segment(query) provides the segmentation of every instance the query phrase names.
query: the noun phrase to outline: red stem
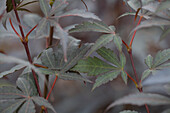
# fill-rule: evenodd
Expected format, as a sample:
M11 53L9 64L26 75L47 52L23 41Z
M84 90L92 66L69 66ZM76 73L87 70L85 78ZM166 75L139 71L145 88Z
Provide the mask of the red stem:
M33 63L31 57L30 52L28 46L28 42L29 41L25 40L25 38L24 34L21 24L19 24L19 28L22 36L22 41L23 39L22 43L24 46L28 59L31 64ZM34 70L32 70L32 72L35 82L39 95L39 96L43 97L42 96L38 82L36 75ZM12 3L15 14L18 22L21 23L18 15L18 12L17 12L14 0L12 0ZM45 107L45 113L48 113L47 109Z
M135 83L136 87L138 86L137 82L126 72L127 76Z
M134 67L134 62L132 54L132 44L137 31L136 29L133 34L132 39L131 39L129 47L130 47L128 50L128 51L130 58L132 66L134 73L135 79L136 77L137 85L139 87L137 87L139 91L139 92L143 92L141 85L138 83L140 83L138 77L135 66ZM145 106L147 113L150 113L149 109L146 103ZM144 16L140 16L140 18L138 22L137 27L139 25L143 17Z
M129 54L132 66L136 80L137 80L137 84L139 84L139 80L137 74L134 64L132 53L132 50L131 50L128 52Z
M58 78L58 76L56 76L56 77L50 90L46 98L47 101L53 89Z
M12 0L12 3L15 14L18 22L21 23L18 15L18 12L17 12L14 0ZM19 23L19 27L23 40L25 40L25 38L23 30L21 25Z
M23 39L22 38L19 34L14 27L12 23L11 18L9 18L9 21L12 28L16 34L20 39L23 43Z
M133 41L137 31L136 29L133 34L132 39L131 39L129 47L131 48L132 46ZM140 18L138 22L137 27L139 25L143 17L144 16L140 16Z
M129 51L129 46L127 44L123 39L122 42L126 47Z
M36 25L28 32L26 36L26 40L28 40L28 37L33 30L38 26L38 24Z

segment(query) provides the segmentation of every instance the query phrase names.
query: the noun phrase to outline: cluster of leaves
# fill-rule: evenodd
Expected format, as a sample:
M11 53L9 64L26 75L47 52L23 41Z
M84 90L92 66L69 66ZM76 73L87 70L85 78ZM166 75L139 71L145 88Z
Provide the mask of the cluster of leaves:
M15 63L19 64L12 68L11 70L0 73L0 78L5 76L18 70L25 68L24 72L20 76L17 80L16 85L17 86L13 86L8 83L0 84L0 104L0 111L3 111L4 113L11 112L35 112L35 104L49 108L55 112L52 106L46 100L41 97L37 96L37 92L32 75L30 72L32 68L38 75L46 74L58 76L60 78L66 80L80 80L88 82L92 82L91 81L82 76L80 73L85 73L89 76L98 76L93 86L92 90L101 85L109 82L118 77L119 73L126 84L127 82L127 74L124 69L126 62L126 58L122 50L122 40L119 35L115 33L115 27L106 25L95 15L93 13L82 10L75 9L67 11L67 7L69 3L67 0L53 0L49 3L45 0L38 0L39 4L44 16L35 19L35 25L38 24L34 38L35 37L39 38L47 36L49 28L50 26L54 26L55 29L54 38L59 39L61 43L56 47L52 48L48 48L41 53L38 57L41 62L38 62L39 68L35 67L34 64L38 61L34 61L32 65L29 62L16 58L5 55L0 53L0 62L11 63ZM128 5L138 13L126 13L119 17L130 15L143 16L146 20L142 21L140 25L135 28L132 32L141 28L148 27L157 26L161 26L165 32L162 35L163 38L170 31L167 25L170 25L169 4L169 0L161 2L161 3L155 0L124 0ZM108 109L116 105L126 104L145 105L143 104L155 105L170 104L170 99L164 96L156 94L151 94L141 93L127 96L118 100L109 106ZM154 58L150 55L144 60L149 69L145 70L143 73L141 81L150 75L150 73L160 69L170 67L170 63L166 63L170 58L170 48L162 51L158 52ZM79 40L77 40L73 37L69 35L69 33L80 32L87 32L90 31L105 33L99 37L94 44L83 44L80 46ZM59 19L68 16L77 16L85 18L90 18L94 20L84 22L78 25L73 25L73 27L62 28L59 23ZM16 22L13 16L12 5L12 0L7 0L6 3L7 7L7 11L2 18L2 23L6 29L6 20L10 17L16 24L20 25L21 23ZM28 10L22 7L35 2L30 2L22 4L23 1L15 0L17 6L16 10L26 11L31 12ZM114 51L104 46L109 43L113 43L117 49ZM97 52L100 58L95 57L89 57L93 52ZM138 113L135 111L131 111L127 110L119 113ZM0 36L4 33L8 33L7 29L2 32L0 30ZM30 25L31 28L34 25ZM9 36L10 32L9 34L4 36ZM86 55L88 57L83 57Z
M20 76L17 80L16 85L18 86L11 85L13 84L8 83L5 81L1 81L0 88L0 109L1 113L11 113L15 112L22 113L35 113L35 104L41 106L45 106L45 107L50 109L55 113L55 111L51 104L45 99L41 97L37 96L37 92L33 79L31 79L32 75L33 74L27 73L21 75Z

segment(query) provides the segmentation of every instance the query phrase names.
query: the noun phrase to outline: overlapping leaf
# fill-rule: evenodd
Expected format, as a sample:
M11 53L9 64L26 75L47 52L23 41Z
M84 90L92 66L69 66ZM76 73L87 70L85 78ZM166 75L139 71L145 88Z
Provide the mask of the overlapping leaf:
M126 59L124 55L121 50L120 54L122 54L120 60L119 58L113 51L104 47L102 47L96 51L99 55L105 59L107 61L104 61L96 57L88 57L87 59L81 60L78 63L72 70L75 71L77 71L81 73L87 73L87 75L92 76L100 75L96 80L94 85L92 89L93 90L97 87L108 82L113 80L114 79L121 73L121 75L126 84L127 82L127 76L125 72L124 73L124 68L126 61ZM122 43L118 43L116 44L120 44ZM108 61L109 63L105 62Z
M10 12L13 8L12 0L7 0L6 3L7 9L6 7L7 12ZM14 0L15 2L15 4L19 4L20 2L20 0Z
M110 26L108 26L102 22L100 21L88 21L86 22L82 22L84 23L74 26L76 27L68 31L70 32L68 33L79 32L93 31L96 32L109 33L113 33L114 31L113 30L108 27Z
M57 51L53 51L53 49L51 48L48 49L43 51L40 57L43 65L48 67L48 69L42 69L41 71L46 74L55 75L57 75L59 78L67 80L81 80L85 81L90 82L89 80L76 73L72 72L69 72L72 67L77 64L77 63L80 59L84 57L84 56L87 52L91 46L91 44L87 44L83 45L79 48L78 49L78 45L73 39L73 41L69 41L69 43L67 43L68 47L68 53L67 51L68 58L66 63L63 56L64 56L63 52L62 52L60 47L57 48Z
M89 56L95 51L100 48L104 46L113 40L113 39L115 35L111 34L106 34L101 36L100 35L99 39L96 40L96 41L90 50L87 56Z
M45 16L48 17L49 13L51 9L49 3L48 4L47 0L39 0L40 6L41 9Z
M162 95L157 94L143 93L139 93L137 94L132 94L119 99L114 102L108 106L107 110L117 105L128 104L136 105L141 106L146 104L149 105L155 105L153 106L158 105L165 105L170 104L170 98Z
M43 105L44 106L47 108L51 109L54 113L56 113L54 109L51 104L48 103L48 101L41 97L38 97L34 95L30 95L33 90L31 86L28 81L24 78L20 78L20 76L17 81L17 87L9 85L3 86L0 87L0 107L1 113L11 113L15 112L18 108L20 108L18 112L21 113L35 113L35 103L38 105L41 106ZM3 104L1 103L2 101L3 103ZM33 101L35 102L34 104Z
M144 28L156 26L165 26L170 25L170 21L168 20L163 19L153 18L154 19L149 19L141 22L140 26L139 24L136 28L134 28L130 34L131 34L136 30L140 30L138 29Z
M14 63L21 64L24 68L24 66L27 67L28 67L34 70L37 74L41 74L41 72L37 69L39 68L37 68L33 65L31 64L27 61L25 61L21 59L10 56L8 56L4 54L0 53L0 62L3 63ZM13 70L13 69L11 70L12 72ZM18 68L18 67L17 66L17 68ZM14 69L15 70L15 67Z
M145 58L145 63L148 67L150 69L148 69L143 72L141 80L143 80L149 76L151 72L155 72L154 71L166 68L169 68L170 67L170 63L164 63L167 62L170 58L170 49L166 49L162 51L159 51L156 55L154 59L151 55L148 55L146 59Z
M16 71L21 69L25 67L25 65L24 65L20 64L22 65L17 65L10 69L10 70L2 72L1 74L0 72L0 78L4 77L4 76L15 72Z
M139 113L137 111L125 110L120 112L118 113Z

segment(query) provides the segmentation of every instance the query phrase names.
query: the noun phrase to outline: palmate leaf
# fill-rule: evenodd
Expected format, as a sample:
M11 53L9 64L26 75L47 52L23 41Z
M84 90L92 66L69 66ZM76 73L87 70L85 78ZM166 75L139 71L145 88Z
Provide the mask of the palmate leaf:
M116 66L121 67L121 65L117 55L111 50L104 47L101 48L96 51L101 57L102 57L106 60L110 62Z
M5 102L1 101L3 102L0 101L0 107L1 113L13 113L23 104L25 100L23 99L19 99L17 100L13 100L3 101Z
M43 65L48 67L48 69L41 69L41 72L47 74L53 75L57 75L60 78L66 80L80 80L90 82L89 80L76 73L72 72L69 72L70 69L75 65L76 65L79 60L84 57L84 56L87 52L91 46L91 44L86 44L82 45L79 49L78 45L79 41L78 43L76 40L70 40L67 45L68 47L68 51L67 53L68 57L67 62L65 62L63 57L64 55L62 51L61 52L61 47L58 47L56 51L53 51L52 47L42 52L41 57L40 57L43 64Z
M165 49L167 50L160 51L157 53L154 59L153 67L156 67L165 62L169 60L170 58L170 49Z
M101 21L101 19L97 16L94 14L90 12L86 12L85 10L78 9L74 9L69 11L68 11L64 13L56 15L56 16L60 18L63 17L72 16L76 16L85 18L89 18Z
M68 3L66 0L55 0L52 6L52 8L50 12L50 16L51 16L60 12L65 8L67 7Z
M37 89L33 75L31 71L31 69L27 68L25 69L24 70L20 76L18 77L23 78L24 78L28 81L31 86L32 90L29 95L31 96L36 95L38 95ZM37 80L39 77L40 76L37 76Z
M137 111L125 110L120 112L118 113L139 113Z
M99 39L97 39L95 43L90 50L87 56L89 56L95 51L100 48L104 46L113 40L114 36L113 34L107 34L100 36Z
M154 105L152 106L159 105L165 105L170 104L170 98L162 95L157 94L143 93L138 93L136 94L132 94L119 99L114 102L107 107L107 110L117 105L128 104L136 105L141 106L146 104L149 105Z
M30 63L30 62L22 60L22 59L17 58L10 56L8 56L4 54L0 53L0 63L15 63L20 64L24 66L28 67L32 69L39 75L41 75L41 73L38 69L38 68L31 64Z
M108 63L96 57L89 57L85 59L80 60L76 66L72 68L73 71L77 71L81 73L87 73L88 76L93 76L100 75L96 80L94 85L92 89L93 90L101 85L113 80L114 79L121 73L121 75L125 83L127 83L127 77L126 72L123 71L126 62L126 58L122 52L120 52L120 61L117 55L111 50L104 47L101 48L96 51L96 52L107 61L110 63Z
M32 103L34 102L30 99L25 102L24 103L20 109L19 109L18 113L35 113L36 112L34 103Z
M120 72L120 70L116 70L116 71L106 73L106 74L100 76L95 80L95 84L93 86L92 90L93 90L97 87L108 82L113 80L113 79L117 78L117 77Z
M10 69L10 70L2 72L1 74L0 72L0 78L1 78L7 75L15 72L16 71L21 69L25 67L25 65L19 64L21 65L17 65Z
M108 27L110 26L108 26L102 22L100 21L86 21L88 22L83 22L82 24L74 26L76 27L71 29L70 28L69 33L77 32L81 32L92 31L106 33L113 33L114 31L113 30Z
M140 30L138 29L145 28L155 26L165 26L170 25L170 21L168 20L163 19L153 18L154 19L150 19L142 21L141 24L134 28L130 34L131 34L136 30Z
M114 38L114 43L119 51L120 52L122 52L122 42L121 38L117 35L115 35Z
M32 90L33 90L29 83L25 78L21 78L19 77L17 81L17 87L8 85L0 87L0 102L3 102L3 100L5 104L1 105L0 106L1 113L12 113L19 109L18 113L35 113L35 104L42 106L42 105L46 107L47 108L51 109L54 113L56 113L53 107L49 104L47 100L46 100L41 97L37 97L32 95L32 96L30 95ZM35 102L34 104L33 101Z
M162 51L159 51L156 55L154 59L151 55L148 55L146 59L145 58L145 63L148 67L150 69L145 70L142 75L142 79L141 79L142 81L150 75L150 73L157 71L155 70L165 69L163 68L168 68L170 67L170 63L164 63L167 62L170 58L170 49L166 49Z
M103 61L96 57L93 58L89 57L88 58L84 60L80 60L76 66L71 70L80 72L84 73L87 73L88 76L97 75L101 74L102 73L103 73L116 69L116 67L109 64Z
M48 16L51 9L49 3L48 4L47 0L39 0L40 7L43 13L46 17Z

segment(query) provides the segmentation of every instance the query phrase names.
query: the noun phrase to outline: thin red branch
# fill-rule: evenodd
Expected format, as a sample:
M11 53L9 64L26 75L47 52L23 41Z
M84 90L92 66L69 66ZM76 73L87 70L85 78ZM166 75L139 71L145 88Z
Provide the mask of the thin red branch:
M21 36L19 34L14 27L12 23L11 18L9 18L9 21L12 28L18 37L20 38L21 42L23 42L23 40Z
M22 43L24 46L28 59L31 64L33 63L31 57L30 52L28 47L28 43L25 39L24 33L22 28L21 24L19 24L19 28L21 33L23 42ZM41 97L42 97L42 96L38 82L36 75L34 70L32 70L32 72L35 82L37 89L38 92ZM12 0L12 3L15 14L18 22L21 23L18 15L18 12L17 12L14 0ZM48 113L46 107L45 109L45 113Z
M12 0L12 3L13 7L17 20L19 23L19 27L23 40L25 40L24 32L23 31L20 20L18 13L16 9L15 2L16 1Z
M46 98L47 101L53 89L58 78L58 76L56 76L56 77L50 90Z
M138 86L138 85L136 81L126 72L127 76L133 81L136 86L137 88Z
M136 80L137 80L137 84L139 84L139 80L137 74L134 64L133 56L132 55L132 51L129 51L129 54L132 66Z
M33 30L38 26L38 24L36 25L28 32L26 36L26 40L28 40L28 37Z
M122 39L122 43L127 47L125 48L129 49L129 47L127 43L123 40Z
M131 48L132 46L133 41L137 31L136 29L133 34L132 39L131 39L129 47ZM140 18L138 22L137 27L139 25L143 17L144 16L140 16Z

